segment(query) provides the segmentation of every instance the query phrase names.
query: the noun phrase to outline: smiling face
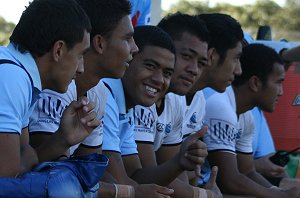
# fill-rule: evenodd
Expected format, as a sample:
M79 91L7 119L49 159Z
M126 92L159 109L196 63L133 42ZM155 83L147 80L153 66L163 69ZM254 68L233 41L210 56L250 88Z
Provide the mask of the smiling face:
M266 84L262 84L260 91L258 95L257 104L263 111L269 112L273 112L276 104L278 101L278 97L283 95L283 92L282 83L285 77L285 73L284 66L278 63L275 63L273 67L273 71L272 72L268 77L265 83Z
M129 16L124 16L120 21L116 28L114 30L109 38L104 37L103 52L102 56L103 64L102 62L101 67L102 76L113 78L121 78L124 74L125 70L130 66L128 62L132 60L132 54L137 52L138 48L135 43L133 37L134 30L130 20Z
M236 75L241 75L242 71L240 63L240 57L242 53L242 46L240 42L239 42L236 47L232 49L228 49L226 55L225 60L220 64L219 62L220 58L219 54L215 50L212 52L211 65L210 67L205 68L202 74L206 80L207 84L205 85L214 89L219 92L224 92L227 86L231 85L231 84L234 79Z
M207 49L208 45L206 42L202 42L199 38L187 32L184 32L180 40L174 42L176 50L176 62L173 76L171 82L169 91L180 95L184 95L188 93L188 92L192 87L195 82L199 77L202 71L203 67L207 65Z
M167 49L155 46L145 46L142 52L135 54L133 59L130 63L129 69L125 73L124 77L122 79L123 84L125 91L126 99L128 108L132 107L136 105L150 106L154 104L162 95L164 95L169 86L172 74L174 69L175 59L175 55Z

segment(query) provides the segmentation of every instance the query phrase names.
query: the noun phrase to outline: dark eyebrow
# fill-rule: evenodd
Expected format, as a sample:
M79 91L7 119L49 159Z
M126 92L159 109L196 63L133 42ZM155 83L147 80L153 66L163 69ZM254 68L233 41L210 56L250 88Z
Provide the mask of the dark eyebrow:
M160 64L156 61L155 60L150 58L151 59L144 59L144 62L150 62L157 66L160 66ZM171 71L173 72L174 70L174 68L165 68L166 70Z
M134 36L134 32L132 31L127 33L126 32L125 37L133 37Z

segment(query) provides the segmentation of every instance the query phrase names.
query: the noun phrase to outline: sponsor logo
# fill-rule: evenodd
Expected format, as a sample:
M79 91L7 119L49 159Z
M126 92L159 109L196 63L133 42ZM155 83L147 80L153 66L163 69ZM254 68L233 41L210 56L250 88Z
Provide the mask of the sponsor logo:
M216 139L226 144L227 143L229 144L235 142L237 138L238 139L239 139L241 135L241 129L237 129L232 123L227 122L223 120L212 119L210 122L210 134L214 140L215 139Z
M170 133L172 130L172 126L171 122L167 124L159 123L156 124L156 131L160 133L164 132L166 133Z
M45 113L43 115L39 114L39 118L41 119L50 118L58 120L60 120L61 117L63 112L67 106L68 105L63 104L61 100L57 98L53 98L50 96L47 97L39 100L38 101L38 106L41 112Z

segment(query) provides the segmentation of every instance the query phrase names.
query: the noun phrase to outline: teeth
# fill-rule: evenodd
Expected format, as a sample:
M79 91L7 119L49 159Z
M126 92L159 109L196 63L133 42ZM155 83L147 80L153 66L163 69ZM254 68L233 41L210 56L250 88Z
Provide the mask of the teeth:
M156 93L157 91L157 89L147 86L146 85L146 90L150 92Z

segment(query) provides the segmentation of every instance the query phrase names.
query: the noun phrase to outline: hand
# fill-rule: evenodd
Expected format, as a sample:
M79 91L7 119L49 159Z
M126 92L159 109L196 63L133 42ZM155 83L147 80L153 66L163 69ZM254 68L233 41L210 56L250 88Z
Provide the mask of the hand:
M216 179L218 171L218 167L217 166L213 166L211 170L211 173L209 181L204 185L204 188L210 191L212 195L211 197L216 198L222 198L223 196L221 192L216 183Z
M271 154L264 156L260 158L254 160L256 171L260 173L265 176L272 177L287 177L287 175L284 168L275 164L270 161L270 157L274 155L275 154Z
M279 187L276 193L273 197L275 198L279 197L278 198L286 197L293 198L300 198L300 189L296 187L291 188L286 190L282 190L282 188L280 191Z
M155 184L142 184L135 187L135 197L152 198L169 198L174 192L174 190L169 188L160 186Z
M82 97L77 101L73 101L65 110L62 116L58 132L60 132L67 145L72 146L79 143L87 137L93 130L95 128L100 125L100 121L96 119L96 113L93 111L96 105L92 102L88 102L88 100L86 97Z
M197 169L197 165L201 165L203 164L208 153L207 152L206 144L198 139L203 136L207 131L207 125L197 132L188 136L182 144L178 155L179 159L179 166L184 170L198 170L198 175L200 174L199 171L199 166Z

